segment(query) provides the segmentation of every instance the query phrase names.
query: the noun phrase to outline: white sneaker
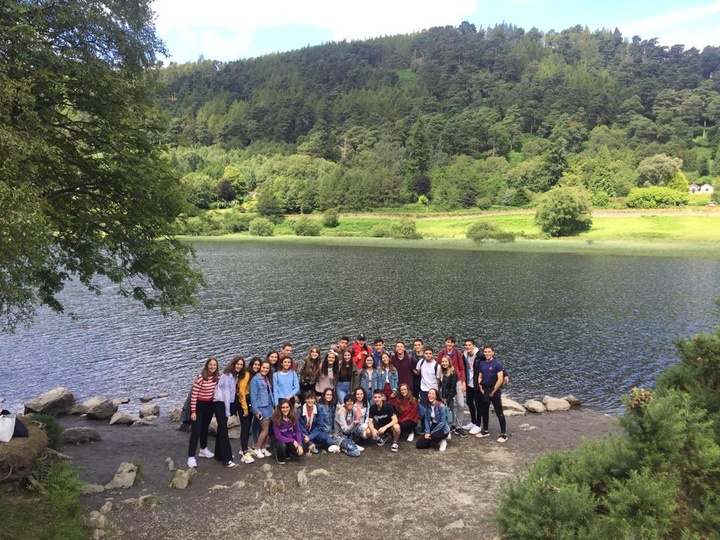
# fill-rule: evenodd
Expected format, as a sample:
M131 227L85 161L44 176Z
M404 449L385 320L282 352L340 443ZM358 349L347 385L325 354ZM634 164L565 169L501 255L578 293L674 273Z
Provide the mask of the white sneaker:
M241 458L241 462L244 463L248 464L250 463L254 463L253 454L249 451L244 454L243 454Z
M361 452L363 452L365 449L366 448L356 444L357 449Z
M340 448L338 445L332 444L334 445L329 446L328 451L330 453L338 453L340 452Z
M226 462L225 465L228 468L232 468L236 467L236 462L235 464L233 460Z
M199 456L205 458L214 458L214 453L213 453L206 448L202 448L199 452Z
M461 427L465 430L468 431L472 430L475 425L471 422L470 422Z
M471 424L472 427L468 430L471 435L475 435L481 432L482 431L481 427L477 426L478 425Z
M189 468L196 468L197 466L197 462L195 457L188 457L187 462L188 469Z
M255 457L261 459L263 459L265 456L262 450L258 449L257 448L254 452Z
M410 442L412 442L413 441L415 436L414 432L411 432L407 437L407 441Z
M441 452L445 452L447 447L447 440L443 439L440 443L439 451Z
M446 439L449 440L451 439L452 434L453 433L449 432Z
M272 453L267 450L269 449L265 448L262 451L264 456L267 457L271 457L272 455Z

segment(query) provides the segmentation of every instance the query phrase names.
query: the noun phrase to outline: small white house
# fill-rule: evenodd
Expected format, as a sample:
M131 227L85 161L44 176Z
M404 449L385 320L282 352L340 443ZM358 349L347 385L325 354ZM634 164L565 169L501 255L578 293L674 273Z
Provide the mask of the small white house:
M713 194L714 192L714 188L709 184L706 183L701 186L700 185L699 191L700 193L704 193Z

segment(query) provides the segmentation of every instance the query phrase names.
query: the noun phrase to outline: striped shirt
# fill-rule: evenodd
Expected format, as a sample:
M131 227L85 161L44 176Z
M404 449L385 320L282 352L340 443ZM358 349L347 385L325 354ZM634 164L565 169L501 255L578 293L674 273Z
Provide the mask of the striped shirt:
M209 402L213 401L215 389L218 381L211 378L205 381L200 373L197 377L193 385L191 395L190 409L191 413L196 413L196 406L198 401Z

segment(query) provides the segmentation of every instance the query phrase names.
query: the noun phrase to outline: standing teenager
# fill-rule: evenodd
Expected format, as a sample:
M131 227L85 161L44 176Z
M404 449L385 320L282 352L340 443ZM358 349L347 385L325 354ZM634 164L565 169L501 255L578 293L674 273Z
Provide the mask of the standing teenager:
M447 417L447 410L444 404L438 398L437 392L434 388L428 392L426 405L427 411L424 424L424 434L417 439L416 448L421 449L427 449L439 442L439 451L444 452L447 446L447 439L450 432L450 426Z
M241 434L240 438L242 451L241 463L253 463L254 461L252 454L249 449L249 440L253 416L251 412L250 395L250 383L251 377L250 372L245 366L245 359L239 355L234 358L236 370L238 370L237 389L236 389L238 405L237 412L241 429ZM260 364L258 358L258 370Z
M358 387L363 389L368 397L373 394L374 386L374 380L375 367L374 358L371 354L365 357L365 365L358 375Z
M272 375L273 399L274 404L278 405L280 400L284 399L288 401L293 408L295 406L296 396L300 390L299 381L297 373L291 369L292 361L291 357L285 356L280 362L280 369Z
M215 458L227 467L231 468L237 466L232 459L232 451L228 431L228 419L237 412L236 406L237 394L237 381L240 370L244 368L244 360L237 358L231 361L225 368L219 379L215 389L213 402L214 412L217 422L217 431L215 441Z
M258 440L261 429L260 422L252 411L252 407L251 394L248 394L250 412L251 416L251 432L253 444ZM249 372L250 378L249 385L254 377L259 374L262 363L261 358L256 356L251 359L249 366Z
M399 380L397 370L391 360L391 356L385 351L381 356L381 362L379 368L375 370L374 377L373 396L379 389L386 399L395 398L398 390Z
M479 364L482 360L482 355L473 339L466 339L464 342L464 353L466 372L466 399L470 415L470 422L462 427L472 435L476 435L482 431L479 410L480 403L479 396L481 395L477 387L477 376Z
M200 444L199 456L212 459L214 455L207 447L209 426L214 412L213 402L215 391L219 378L218 362L215 357L210 357L205 363L201 373L196 377L191 391L190 406L190 419L192 423L191 434L189 444L187 465L192 468L197 467L195 453L199 440Z
M454 335L450 334L445 338L445 346L438 354L437 361L440 365L443 357L448 358L457 376L456 391L454 403L446 402L447 406L452 408L453 415L452 416L451 430L460 436L467 436L462 428L464 416L464 404L465 406L464 393L466 390L466 380L465 361L462 352L456 348L457 339Z
M342 356L339 362L336 386L336 392L338 401L343 401L346 394L350 394L355 386L357 377L357 369L352 357L352 352L348 347L342 354Z
M500 386L502 386L504 377L504 369L502 365L498 360L494 359L494 347L488 343L483 349L484 360L479 364L478 385L481 395L481 408L482 424L483 430L475 436L480 438L489 436L489 410L491 402L494 409L499 423L501 432L496 442L503 443L507 440L506 427L506 420L503 412Z
M398 377L398 383L406 383L411 389L413 384L413 378L410 354L406 351L404 342L399 340L396 344L395 349L391 356L391 360L397 371Z
M250 386L250 391L253 415L258 421L260 425L260 432L255 442L255 447L254 451L255 457L260 458L268 457L272 454L264 448L269 433L270 419L273 413L272 400L272 389L270 384L269 375L271 368L268 361L262 363L258 374L252 378Z
M320 348L317 346L312 346L307 356L298 363L297 370L300 386L300 392L301 396L305 396L306 392L310 390L315 391L315 387L318 377L318 373L322 361Z
M315 386L316 393L322 394L328 388L335 390L337 378L337 353L332 349L327 352L319 370L318 379Z

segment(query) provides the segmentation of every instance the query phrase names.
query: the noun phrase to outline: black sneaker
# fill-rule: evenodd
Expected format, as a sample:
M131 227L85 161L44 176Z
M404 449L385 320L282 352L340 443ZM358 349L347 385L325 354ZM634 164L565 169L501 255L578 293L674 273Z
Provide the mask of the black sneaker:
M286 464L286 463L285 459L280 457L277 451L275 454L276 462L279 464Z
M462 438L467 437L468 434L467 433L464 429L460 428L455 428L453 431L454 434Z
M386 434L386 435L379 436L379 437L375 439L376 443L378 446L382 446L386 443L389 438L389 435Z

